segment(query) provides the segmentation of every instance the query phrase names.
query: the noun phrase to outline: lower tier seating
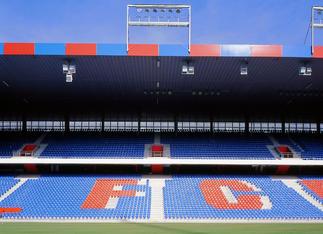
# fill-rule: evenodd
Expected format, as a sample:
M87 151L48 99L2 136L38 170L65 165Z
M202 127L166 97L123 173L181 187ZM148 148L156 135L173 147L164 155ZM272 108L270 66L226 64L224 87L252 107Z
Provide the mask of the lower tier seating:
M0 176L0 209L12 209L21 210L20 212L4 213L1 218L10 220L23 219L41 220L48 219L84 219L93 220L102 219L117 220L175 221L222 220L316 220L323 221L323 177L308 177L300 178L260 176L192 176L186 175L169 177L129 176L106 175L70 176L65 175L53 176L45 176L31 177L25 176L21 177L5 176Z
M223 176L224 177L212 176L198 177L176 176L171 180L166 182L166 186L164 190L165 214L166 219L306 219L310 218L315 219L323 219L323 203L321 202L319 206L321 210L311 204L294 189L288 187L280 180L271 179L270 177L245 177L235 176L231 177ZM323 182L321 177L320 182L320 191L323 190Z

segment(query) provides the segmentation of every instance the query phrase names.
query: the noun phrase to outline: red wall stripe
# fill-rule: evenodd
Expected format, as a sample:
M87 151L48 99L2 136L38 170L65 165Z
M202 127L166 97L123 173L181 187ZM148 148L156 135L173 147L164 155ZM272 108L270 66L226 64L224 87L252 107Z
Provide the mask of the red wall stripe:
M254 57L282 57L282 46L280 45L254 45L252 46L251 47L251 56Z
M323 58L323 46L315 46L314 48L314 52L313 57L318 58Z
M156 44L129 44L128 53L129 56L158 56L159 54L159 46Z
M80 55L91 56L96 55L96 44L84 43L67 43L66 46L66 55Z
M7 55L34 55L35 53L35 44L33 43L4 43L4 54Z
M191 56L199 56L203 57L212 56L219 57L221 53L221 50L219 45L210 45L194 44L196 45L191 45L190 57Z

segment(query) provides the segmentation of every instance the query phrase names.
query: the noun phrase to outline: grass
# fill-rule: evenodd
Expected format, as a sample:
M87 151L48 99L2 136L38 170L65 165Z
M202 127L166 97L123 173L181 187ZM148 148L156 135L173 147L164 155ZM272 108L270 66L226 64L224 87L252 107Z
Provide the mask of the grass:
M125 234L129 233L140 234L159 234L163 233L172 234L207 234L211 233L220 234L323 234L323 224L181 224L148 224L144 223L130 224L100 224L69 224L65 223L61 224L45 223L0 223L0 234L21 234L19 233L28 234L30 233L35 234L68 234L73 233L82 234L89 233L93 234L102 233L108 233Z

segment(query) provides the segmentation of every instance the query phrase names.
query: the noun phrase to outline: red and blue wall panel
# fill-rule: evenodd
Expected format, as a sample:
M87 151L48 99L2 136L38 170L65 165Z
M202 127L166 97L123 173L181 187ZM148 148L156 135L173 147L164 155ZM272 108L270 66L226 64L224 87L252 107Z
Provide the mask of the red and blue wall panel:
M251 56L254 57L282 57L283 52L282 54L283 49L282 45L252 45L251 48Z
M221 56L236 57L249 57L251 54L251 46L249 45L222 45L221 48Z
M202 57L219 57L221 52L220 47L219 45L209 44L192 44L191 47L190 56L195 57L195 56Z
M36 43L35 48L35 54L38 55L65 55L65 44L63 43Z
M189 55L188 51L188 47L187 46L179 45L159 45L159 56L187 56Z
M323 46L315 46L314 49L314 53L313 57L316 58L323 58Z
M97 55L106 56L125 56L127 55L127 51L126 44L97 44Z
M94 56L97 54L96 51L96 44L90 43L67 43L65 48L66 52L65 51L66 55L81 56Z
M157 44L129 44L128 53L129 56L158 56L159 54L159 49Z
M284 46L283 49L283 57L303 58L312 57L311 52L311 48L307 46L303 46L301 45L299 46Z
M261 45L227 45L205 44L195 44L191 45L191 52L189 55L187 46L181 45L169 45L147 44L129 44L129 50L127 54L126 44L105 44L83 43L4 43L0 43L0 55L41 55L94 56L149 56L185 56L212 57L280 57L305 58L323 58L323 46L315 46L313 56L311 53L311 48L308 46L303 46Z
M33 43L4 43L4 55L34 55L35 53L35 44Z

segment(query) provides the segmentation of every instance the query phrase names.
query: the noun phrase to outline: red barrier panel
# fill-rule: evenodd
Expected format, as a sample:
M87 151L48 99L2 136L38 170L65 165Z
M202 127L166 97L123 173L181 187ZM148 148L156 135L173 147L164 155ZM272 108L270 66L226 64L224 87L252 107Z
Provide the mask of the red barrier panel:
M0 214L5 213L18 213L22 211L22 209L20 208L1 208L0 206Z
M158 46L157 44L129 44L128 53L129 56L157 56L159 55L159 51Z
M252 46L251 47L251 56L254 57L282 57L282 46L280 45L254 45Z
M38 170L37 165L33 164L24 164L24 168L27 173L31 173L34 174L38 173Z
M151 150L153 152L163 152L163 145L152 145Z
M34 55L35 51L35 47L34 43L4 43L4 55Z
M315 46L314 49L314 53L313 57L318 58L323 58L323 46Z
M154 174L163 174L164 170L164 169L163 165L152 165L151 168L151 172Z
M37 147L37 145L35 144L27 144L29 145L25 145L22 150L23 151L34 151Z
M281 174L279 175L286 174L287 174L289 170L289 166L287 165L281 165L277 167L276 174Z
M191 47L190 56L197 57L197 56L202 57L219 57L221 53L220 46L218 45L212 45L194 44L196 45L191 45Z
M163 157L163 151L164 149L163 145L157 145L155 144L151 146L151 151L152 157Z
M289 148L290 147L284 146L278 146L277 149L280 153L290 153L291 152Z
M66 55L74 55L79 56L77 55L91 56L96 55L96 44L91 44L73 43L67 43L66 46Z

